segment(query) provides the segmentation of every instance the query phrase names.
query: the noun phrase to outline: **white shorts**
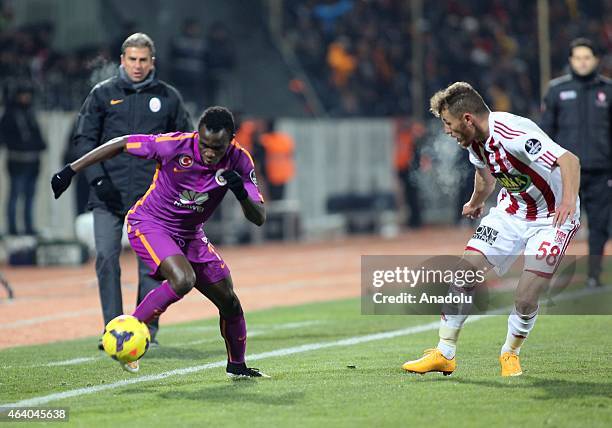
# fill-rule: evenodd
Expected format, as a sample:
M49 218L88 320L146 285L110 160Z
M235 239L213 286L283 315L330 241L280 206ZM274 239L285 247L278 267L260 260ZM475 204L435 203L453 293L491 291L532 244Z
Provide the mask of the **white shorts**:
M466 246L466 250L472 250L482 253L493 266L497 274L501 276L506 273L520 255L524 253L525 257L524 270L530 271L546 277L551 277L559 265L567 247L581 225L576 215L573 220L568 219L561 227L557 228L552 226L553 217L532 221L528 221L509 214L494 206L482 220L476 231Z

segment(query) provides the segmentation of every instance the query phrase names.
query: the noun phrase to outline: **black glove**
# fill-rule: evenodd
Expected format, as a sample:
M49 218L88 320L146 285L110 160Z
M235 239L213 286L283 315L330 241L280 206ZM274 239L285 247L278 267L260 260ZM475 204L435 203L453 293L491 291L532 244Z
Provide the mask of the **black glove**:
M119 191L113 184L109 177L104 176L94 179L91 183L98 198L103 202L104 202L110 211L119 216L123 216L123 205Z
M235 195L238 201L243 201L249 196L245 188L241 177L236 171L232 170L225 170L221 175L226 181L228 187Z
M72 178L76 173L70 166L68 163L63 169L54 174L51 180L51 184L55 199L58 199L65 190L70 186Z

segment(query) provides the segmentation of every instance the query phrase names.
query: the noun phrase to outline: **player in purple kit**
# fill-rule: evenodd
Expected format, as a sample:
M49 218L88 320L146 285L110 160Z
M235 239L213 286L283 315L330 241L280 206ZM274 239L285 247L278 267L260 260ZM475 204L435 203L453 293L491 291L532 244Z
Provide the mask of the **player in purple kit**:
M51 183L56 200L68 188L74 175L90 165L113 157L124 151L139 157L156 160L158 164L151 185L145 194L128 212L126 219L130 244L139 257L151 267L151 275L164 280L162 285L148 294L132 314L145 323L159 316L172 304L195 288L212 301L219 310L221 334L225 340L228 357L226 372L229 377L269 377L256 369L248 368L245 363L246 339L246 323L240 302L234 291L229 269L205 235L203 225L219 204L229 188L240 202L245 218L259 226L264 223L266 216L262 197L257 187L253 161L249 153L234 140L235 127L232 113L224 107L211 107L205 110L198 123L198 132L151 135L131 135L115 138L98 147L64 168L53 176ZM139 365L137 361L121 366L132 374L138 371Z

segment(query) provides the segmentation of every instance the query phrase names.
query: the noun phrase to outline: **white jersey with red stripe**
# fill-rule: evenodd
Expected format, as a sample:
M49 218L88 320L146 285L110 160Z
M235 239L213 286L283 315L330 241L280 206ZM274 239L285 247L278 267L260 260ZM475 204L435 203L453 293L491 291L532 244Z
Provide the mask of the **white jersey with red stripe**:
M556 206L560 204L562 197L562 180L560 170L556 161L567 151L552 140L532 121L523 117L504 112L491 112L489 116L489 137L485 143L474 142L468 147L470 162L478 168L488 168L502 187L497 198L498 208L517 218L530 221L541 219L553 218ZM579 219L579 199L577 199L575 220Z

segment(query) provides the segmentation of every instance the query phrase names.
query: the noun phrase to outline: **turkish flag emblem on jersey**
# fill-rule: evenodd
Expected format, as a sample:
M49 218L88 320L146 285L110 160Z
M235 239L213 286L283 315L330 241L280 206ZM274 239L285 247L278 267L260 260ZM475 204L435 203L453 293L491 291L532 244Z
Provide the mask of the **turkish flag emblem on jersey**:
M180 166L184 168L188 168L192 166L193 164L193 158L190 156L185 154L180 156L178 161Z

